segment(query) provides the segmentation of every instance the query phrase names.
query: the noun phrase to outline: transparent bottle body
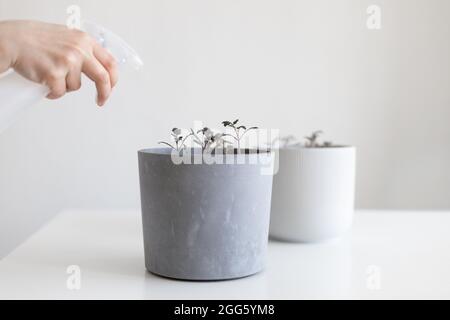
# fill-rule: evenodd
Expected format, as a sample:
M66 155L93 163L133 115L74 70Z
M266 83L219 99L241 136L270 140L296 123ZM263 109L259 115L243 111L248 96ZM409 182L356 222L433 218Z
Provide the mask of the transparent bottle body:
M26 79L14 72L10 72L0 78L0 133L1 133L14 123L28 108L37 103L48 94L48 87L34 83Z

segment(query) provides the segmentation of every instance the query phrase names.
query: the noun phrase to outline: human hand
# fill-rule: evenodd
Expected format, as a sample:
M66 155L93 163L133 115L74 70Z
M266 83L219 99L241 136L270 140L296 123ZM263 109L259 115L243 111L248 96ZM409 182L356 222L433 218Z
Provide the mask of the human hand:
M56 99L61 97L67 92L78 90L81 86L81 72L96 83L97 95L97 104L103 107L118 79L117 65L115 59L107 50L103 48L90 36L82 31L69 29L65 26L31 21L5 21L0 23L0 73L12 68L27 79L47 86L50 91L47 97L51 99Z

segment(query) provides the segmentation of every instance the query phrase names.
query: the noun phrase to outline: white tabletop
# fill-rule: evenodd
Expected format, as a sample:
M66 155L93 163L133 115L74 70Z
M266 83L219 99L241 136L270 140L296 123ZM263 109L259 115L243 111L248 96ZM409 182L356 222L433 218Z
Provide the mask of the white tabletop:
M269 245L269 261L265 271L254 276L238 280L217 282L191 282L165 279L146 272L144 265L142 234L139 212L65 211L58 216L9 255L0 261L0 299L91 299L95 298L130 299L293 299L340 298L450 298L450 212L415 212L361 211L356 213L353 230L342 239L320 244L291 244L271 241ZM77 265L81 272L79 290L73 288L75 273L67 274L67 267ZM68 278L71 289L67 286Z

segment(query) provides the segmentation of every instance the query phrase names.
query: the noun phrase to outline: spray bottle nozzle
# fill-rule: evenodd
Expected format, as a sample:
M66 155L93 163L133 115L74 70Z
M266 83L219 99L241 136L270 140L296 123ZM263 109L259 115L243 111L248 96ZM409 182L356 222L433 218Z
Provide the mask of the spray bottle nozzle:
M112 32L101 26L87 21L82 21L82 30L89 34L95 39L96 39L101 46L109 50L116 60L119 65L129 65L137 70L143 66L143 62L140 58L136 51L132 48L121 38Z

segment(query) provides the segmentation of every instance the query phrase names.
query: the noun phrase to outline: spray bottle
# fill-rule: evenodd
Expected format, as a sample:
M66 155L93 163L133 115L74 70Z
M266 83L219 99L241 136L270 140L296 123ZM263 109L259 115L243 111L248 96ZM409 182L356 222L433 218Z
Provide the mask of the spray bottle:
M0 134L5 130L29 107L37 103L48 95L49 90L46 86L32 82L21 76L15 72L9 72L0 77ZM119 66L130 66L137 70L141 68L143 63L135 51L123 40L118 36L101 26L89 22L83 21L81 29L92 36L103 47L109 50L112 55L116 60Z

